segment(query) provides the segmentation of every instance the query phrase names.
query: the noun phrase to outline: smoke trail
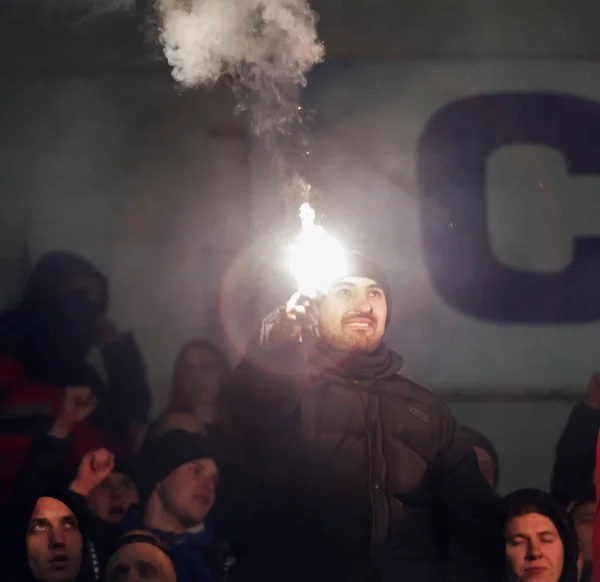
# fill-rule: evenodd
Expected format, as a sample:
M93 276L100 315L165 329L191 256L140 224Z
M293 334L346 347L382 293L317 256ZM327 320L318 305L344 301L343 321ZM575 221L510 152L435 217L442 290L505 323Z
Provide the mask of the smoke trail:
M317 16L310 8L306 0L157 0L156 4L159 17L160 40L166 57L172 68L172 76L184 87L211 86L225 75L232 79L240 109L249 108L254 131L259 135L288 132L290 123L298 118L298 90L306 84L306 73L323 58L324 48L316 33Z

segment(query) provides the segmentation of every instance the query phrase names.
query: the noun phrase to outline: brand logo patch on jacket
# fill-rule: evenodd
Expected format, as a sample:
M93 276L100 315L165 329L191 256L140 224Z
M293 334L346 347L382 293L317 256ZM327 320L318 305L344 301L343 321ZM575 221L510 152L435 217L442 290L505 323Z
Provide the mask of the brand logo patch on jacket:
M426 414L412 405L408 403L408 409L410 413L419 418L426 423L430 423L430 417Z

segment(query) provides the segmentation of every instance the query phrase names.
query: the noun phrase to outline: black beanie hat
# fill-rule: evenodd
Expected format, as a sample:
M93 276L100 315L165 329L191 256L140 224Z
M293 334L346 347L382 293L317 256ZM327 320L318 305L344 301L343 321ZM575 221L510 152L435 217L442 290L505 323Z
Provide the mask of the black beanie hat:
M392 308L392 302L391 289L387 277L381 268L371 259L355 251L348 253L345 276L365 277L374 280L381 288L384 293L386 299L387 309L386 328L390 319Z
M121 536L115 540L110 540L107 545L106 549L108 550L107 554L110 558L106 561L107 565L111 558L123 547L132 544L143 543L152 545L164 553L170 561L174 564L173 558L166 545L163 544L152 532L143 530L131 530Z
M133 463L130 462L130 461L120 457L116 457L114 461L114 465L113 472L121 473L132 479L135 479L135 475Z
M202 434L180 430L173 430L160 437L152 438L146 441L136 460L135 479L142 509L144 509L155 487L178 467L192 461L212 456L208 453Z
M576 582L578 578L578 570L577 565L580 549L577 534L571 519L562 505L547 493L537 489L522 489L509 494L503 501L503 520L504 526L511 518L531 513L537 513L545 516L553 522L563 543L564 555L564 563L559 582Z

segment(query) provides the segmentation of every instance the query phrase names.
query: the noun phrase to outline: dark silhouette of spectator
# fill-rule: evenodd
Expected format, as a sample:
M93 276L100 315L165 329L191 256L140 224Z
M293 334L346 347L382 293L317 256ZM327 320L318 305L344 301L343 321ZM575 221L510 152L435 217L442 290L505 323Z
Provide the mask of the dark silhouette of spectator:
M155 536L144 530L133 530L120 537L107 564L105 576L105 582L139 582L147 580L151 582L178 582L172 558L168 551Z
M595 487L591 485L580 492L573 500L568 503L567 508L568 513L571 518L577 534L583 563L583 572L579 582L588 582L591 578L593 563L593 539L594 521L596 509L596 502Z
M231 367L225 354L210 341L201 339L194 339L186 344L178 354L174 368L171 387L171 398L166 410L150 427L147 438L160 436L173 429L181 429L193 432L207 432L224 421L222 408L220 404L221 389L229 380L231 373Z
M600 429L600 374L596 373L590 378L584 402L574 407L557 445L551 484L551 494L565 506L587 488L593 487L596 458L596 445L598 433Z
M142 527L153 533L169 550L174 561L178 582L208 582L222 578L222 561L208 516L214 505L219 474L218 468L209 451L201 434L180 430L173 430L162 436L146 441L137 460L136 478L143 514L137 523L131 520L130 529Z
M504 499L504 529L506 553L506 562L509 579L522 582L532 581L547 582L577 582L580 570L579 547L577 536L572 523L563 506L546 493L536 489L524 489L512 493Z
M74 470L85 452L105 446L126 458L132 451L132 433L147 421L150 399L143 362L132 334L119 331L106 317L109 304L108 284L106 278L88 261L71 253L52 252L40 259L30 275L20 303L0 316L0 424L2 431L0 438L0 503L9 499L26 456L35 438L51 430L44 447L68 446L70 453L70 469ZM99 347L103 357L107 381L86 361L93 346ZM50 439L68 440L68 444L54 443Z
M462 429L467 436L472 445L477 457L479 467L484 476L493 490L497 489L499 481L499 465L497 453L491 441L481 433L469 427L463 426Z
M600 425L600 373L591 375L584 401L574 407L557 445L551 484L551 492L568 510L573 520L579 537L584 565L582 581L590 579L593 566L593 546L592 542L593 518L596 507L596 485L594 481L597 468L596 450Z
M2 579L11 582L94 582L99 579L100 573L99 564L94 547L87 537L85 516L80 507L67 491L50 490L28 501L18 504L11 510L10 525L10 534L3 538L3 549L8 550L3 563Z
M479 582L499 573L502 555L499 503L480 471L472 448L442 399L399 374L403 360L381 341L391 313L391 293L386 277L375 263L356 253L350 258L347 276L337 281L322 298L312 303L295 294L287 304L266 317L246 356L236 370L225 397L234 425L241 433L242 456L256 468L264 495L253 509L254 527L247 528L246 551L239 558L252 580L302 581L403 580L437 581L453 574L458 580ZM444 520L450 537L443 565L434 523Z

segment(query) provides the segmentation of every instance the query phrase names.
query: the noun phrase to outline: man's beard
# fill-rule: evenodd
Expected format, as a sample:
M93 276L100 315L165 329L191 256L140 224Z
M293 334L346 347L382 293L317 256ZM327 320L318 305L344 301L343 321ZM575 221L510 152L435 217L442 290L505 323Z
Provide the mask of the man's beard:
M375 335L363 335L359 333L351 333L336 332L324 326L320 326L320 334L322 339L334 348L344 351L365 354L371 353L379 347L382 338Z

